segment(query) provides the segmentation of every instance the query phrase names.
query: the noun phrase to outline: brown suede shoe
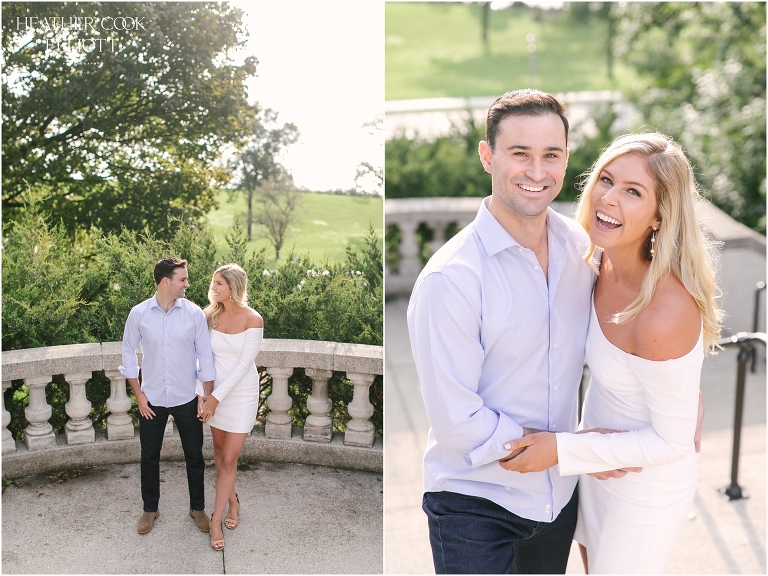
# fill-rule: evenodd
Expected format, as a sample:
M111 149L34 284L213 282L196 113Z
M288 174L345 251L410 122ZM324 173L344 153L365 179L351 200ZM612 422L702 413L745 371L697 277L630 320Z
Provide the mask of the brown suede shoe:
M159 515L159 510L153 512L143 512L138 522L137 526L137 530L139 534L144 534L148 533L153 529L154 521Z
M190 517L194 518L196 525L199 530L203 532L209 532L210 529L209 524L209 519L206 515L205 510L194 510L190 509L189 513Z

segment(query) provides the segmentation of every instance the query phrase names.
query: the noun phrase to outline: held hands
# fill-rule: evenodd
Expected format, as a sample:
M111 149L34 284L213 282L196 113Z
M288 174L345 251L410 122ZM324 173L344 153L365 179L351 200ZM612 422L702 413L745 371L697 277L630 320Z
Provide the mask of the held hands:
M205 422L213 416L218 405L219 401L211 395L206 396L203 398L198 395L198 419Z

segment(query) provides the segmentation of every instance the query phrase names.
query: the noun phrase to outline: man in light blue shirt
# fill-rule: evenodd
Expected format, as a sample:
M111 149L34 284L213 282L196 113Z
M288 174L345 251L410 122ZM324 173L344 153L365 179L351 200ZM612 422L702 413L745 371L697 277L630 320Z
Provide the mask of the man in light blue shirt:
M502 468L499 463L511 456L504 443L536 430L575 431L577 427L577 402L589 315L589 299L595 276L582 259L589 237L574 221L558 215L548 207L562 187L566 169L568 123L563 105L553 96L533 90L521 90L503 95L488 109L486 141L480 143L479 152L484 169L492 175L492 195L484 200L474 221L439 250L427 264L415 284L408 311L409 334L431 428L424 460L424 509L428 517L435 569L439 573L564 573L576 521L576 476L560 477L555 468L525 476Z
M159 514L160 478L159 462L165 428L169 415L173 415L185 455L190 501L189 513L201 531L207 532L209 527L204 498L204 474L205 464L202 452L203 432L196 392L196 379L203 381L206 396L212 392L215 373L209 332L205 316L198 306L184 298L188 283L187 261L176 258L166 258L157 262L154 269L157 291L153 297L135 306L129 314L123 336L121 373L125 375L139 406L141 454L141 486L144 511L136 527L140 534L148 534ZM138 381L139 371L136 352L140 344L142 349L142 384Z

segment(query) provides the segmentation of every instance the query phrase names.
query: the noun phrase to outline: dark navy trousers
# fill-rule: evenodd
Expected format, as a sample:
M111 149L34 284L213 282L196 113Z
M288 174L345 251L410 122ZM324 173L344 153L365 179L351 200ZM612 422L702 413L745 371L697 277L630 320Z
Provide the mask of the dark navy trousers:
M430 537L436 574L565 574L577 518L578 494L576 489L570 501L553 522L539 522L520 517L487 499L450 492L428 492L424 494L422 507L428 517Z
M197 415L197 397L188 403L171 408L149 405L155 415L152 419L146 419L139 413L141 454L141 489L144 509L145 513L157 511L160 495L160 455L166 426L169 415L173 415L182 445L185 458L191 510L205 510L204 489L204 479L205 463L202 451L203 441L203 426Z

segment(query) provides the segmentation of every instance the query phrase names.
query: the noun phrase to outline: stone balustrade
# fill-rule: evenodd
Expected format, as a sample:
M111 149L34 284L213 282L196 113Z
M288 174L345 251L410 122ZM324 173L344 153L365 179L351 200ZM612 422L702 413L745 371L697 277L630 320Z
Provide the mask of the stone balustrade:
M480 205L481 197L462 197L458 198L420 198L388 199L385 204L385 220L387 227L395 227L399 230L401 239L396 256L388 253L385 262L385 296L390 297L409 295L417 277L423 266L422 255L426 252L431 255L447 241L446 231L460 229L473 222ZM719 280L722 291L721 307L727 312L725 334L731 334L753 328L754 289L757 282L766 278L766 237L745 226L711 204L703 203L697 207L697 216L712 236L721 243ZM572 217L575 211L575 204L556 201L550 205L558 213ZM432 239L425 251L424 242L419 242L417 230L426 228L431 231ZM756 329L762 330L765 325L762 320ZM389 265L394 261L398 263L396 268Z
M389 266L392 259L388 255L385 266L385 292L387 296L409 294L423 265L421 260L422 248L417 239L417 230L424 226L432 231L432 240L429 244L429 255L433 254L448 240L446 233L450 228L461 229L471 223L477 214L482 197L459 197L457 198L420 198L388 199L385 204L385 220L387 227L396 226L400 233L399 258L394 258L399 262L396 271ZM565 215L572 216L571 203L552 202L552 208Z
M79 344L2 352L2 391L8 390L13 380L23 380L29 391L29 406L24 410L27 423L23 442L16 442L8 429L12 417L5 407L5 396L2 405L2 449L4 478L10 464L18 460L21 452L28 454L40 453L66 446L104 444L117 444L137 437L129 411L132 405L126 389L126 379L117 369L122 362L120 341L100 344ZM328 393L328 381L335 372L344 372L354 387L353 398L348 407L350 418L343 439L343 446L370 449L376 440L374 426L371 420L375 410L369 399L369 390L376 376L383 374L383 347L318 341L265 339L255 364L272 377L272 389L266 403L269 408L265 426L256 428L263 437L258 441L281 440L294 444L298 441L289 412L294 403L288 392L288 381L296 368L303 368L313 383L311 396L307 400L308 416L302 432L301 444L313 445L333 443L338 449L339 440L334 438L330 413L333 404ZM110 395L105 405L110 413L106 420L106 434L95 431L90 418L91 403L87 397L85 385L94 372L102 372L110 381ZM68 417L63 436L56 437L49 421L53 412L46 400L46 387L55 375L61 375L69 385L70 397L64 408ZM165 436L173 436L173 424L170 418ZM205 423L204 434L210 438L210 427ZM23 465L18 470L28 470Z

